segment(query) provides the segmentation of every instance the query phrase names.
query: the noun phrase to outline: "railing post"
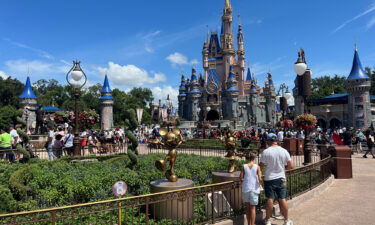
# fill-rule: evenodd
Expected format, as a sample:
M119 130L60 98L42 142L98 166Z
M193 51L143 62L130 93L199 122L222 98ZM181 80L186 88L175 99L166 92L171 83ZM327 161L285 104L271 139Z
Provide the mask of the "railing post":
M200 152L200 157L202 157L202 148L203 147L199 146Z
M215 216L214 203L215 201L214 196L215 192L214 191L214 187L211 187L211 192L212 206L211 210L212 214L212 224L215 224Z
M293 198L292 191L292 176L290 175L287 180L289 180L288 184L289 188L289 196L291 200Z
M309 185L311 191L312 188L312 168L310 168L309 171Z
M149 223L149 197L146 197L146 202L145 200L146 206L146 225L150 224Z
M118 225L122 225L122 208L121 210L122 205L121 201L118 201L118 215L119 213L118 218Z
M56 223L56 211L51 211L51 225L55 225Z

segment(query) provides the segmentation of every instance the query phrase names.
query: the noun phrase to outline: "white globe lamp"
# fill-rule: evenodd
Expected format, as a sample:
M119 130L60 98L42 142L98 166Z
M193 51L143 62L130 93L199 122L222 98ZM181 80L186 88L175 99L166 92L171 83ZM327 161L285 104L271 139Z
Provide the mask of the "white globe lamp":
M79 81L80 81L83 75L82 71L78 70L73 70L71 73L71 75L73 80L78 82Z
M302 62L299 62L297 61L294 66L294 71L295 71L297 75L301 76L306 72L307 68L307 67L306 63Z

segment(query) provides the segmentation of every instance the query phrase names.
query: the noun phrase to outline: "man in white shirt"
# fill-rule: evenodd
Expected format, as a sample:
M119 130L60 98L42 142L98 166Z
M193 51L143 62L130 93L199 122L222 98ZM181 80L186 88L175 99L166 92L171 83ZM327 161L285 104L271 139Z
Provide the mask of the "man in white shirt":
M15 130L13 126L10 126L9 129L10 132L8 133L11 135L12 141L12 149L16 149L17 148L17 144L21 142L19 135L17 131L18 130ZM13 156L15 160L19 160L20 156L20 153L16 153L12 151Z
M284 138L284 132L285 131L281 130L277 133L277 138L279 142L282 142Z
M10 131L9 134L11 135L12 139L12 147L15 148L16 148L16 146L20 141L20 139L18 133L14 128L13 126L10 126L9 131Z
M288 208L286 200L287 195L286 190L286 184L285 167L287 164L287 169L294 169L294 164L287 150L279 146L277 140L277 136L273 133L271 133L266 137L270 147L263 151L260 160L260 167L263 168L265 167L265 171L264 184L265 194L267 198L265 225L271 225L270 218L272 214L273 205L274 199L278 200L282 215L284 216L284 225L292 225L293 223L288 217Z

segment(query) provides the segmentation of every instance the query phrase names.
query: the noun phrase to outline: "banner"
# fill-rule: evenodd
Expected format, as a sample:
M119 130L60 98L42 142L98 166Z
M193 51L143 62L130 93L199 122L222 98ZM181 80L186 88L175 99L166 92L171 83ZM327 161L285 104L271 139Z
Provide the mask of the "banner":
M161 110L161 116L163 121L166 121L168 116L167 110L168 109L164 108L159 109Z
M141 124L143 112L143 108L137 108L136 111L138 122L138 124Z

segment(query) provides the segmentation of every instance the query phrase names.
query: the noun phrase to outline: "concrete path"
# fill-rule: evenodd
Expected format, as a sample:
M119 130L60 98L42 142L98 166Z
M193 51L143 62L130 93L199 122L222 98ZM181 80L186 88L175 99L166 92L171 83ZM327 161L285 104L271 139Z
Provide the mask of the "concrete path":
M362 158L362 154L353 156L353 179L341 180L335 180L331 186L319 196L304 203L290 210L290 218L294 221L294 225L348 225L371 224L375 224L374 211L375 213L375 160L371 157L366 159ZM283 221L278 220L274 220L272 224L283 224Z

